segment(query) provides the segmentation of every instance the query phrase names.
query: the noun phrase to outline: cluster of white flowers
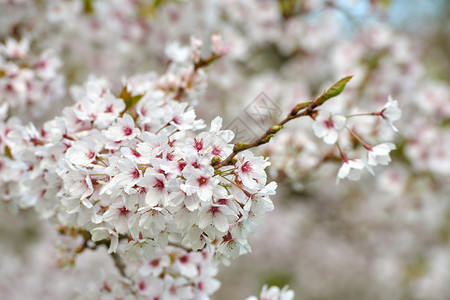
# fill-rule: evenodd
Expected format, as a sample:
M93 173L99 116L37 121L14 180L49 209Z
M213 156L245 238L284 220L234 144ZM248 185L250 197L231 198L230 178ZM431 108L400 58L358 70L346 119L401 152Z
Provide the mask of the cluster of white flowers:
M201 41L191 38L191 48L178 47L169 51L173 61L165 74L159 76L155 73L134 76L124 80L120 96L115 96L108 81L100 78L92 78L81 87L75 87L71 90L75 105L64 109L62 115L46 122L39 131L33 124L25 126L16 121L3 131L7 142L4 148L10 177L12 170L17 173L10 198L2 197L19 207L34 207L41 216L69 228L76 228L88 233L86 242L109 245L108 252L126 259L138 260L140 279L124 293L129 295L130 289L138 291L142 297L161 297L165 299L207 299L220 286L213 277L217 271L212 265L251 251L247 239L265 212L273 210L273 204L269 197L274 194L277 186L274 182L268 183L264 169L269 165L267 159L255 156L249 150L238 153L230 165L215 167L233 151L233 131L221 130L222 120L216 117L206 131L204 121L198 119L191 104L202 91L205 74L200 67L224 55L227 51L219 36L212 36L212 55L204 60L200 55ZM99 292L119 296L124 287L123 282L109 289L107 284ZM156 269L146 267L148 260ZM133 263L128 263L127 268L133 268ZM153 277L161 278L158 283Z
M319 110L312 127L316 136L323 139L326 144L336 144L343 162L341 167L338 172L337 179L347 178L351 180L360 180L363 169L367 169L373 176L373 167L380 165L388 165L391 160L389 153L397 147L392 143L383 143L372 146L366 142L351 129L346 126L347 118L340 115L335 115L323 110ZM345 128L348 130L353 138L363 146L367 151L367 161L359 158L353 159L349 159L338 144L339 131ZM371 113L354 115L349 117L364 117L369 115L382 117L391 127L395 132L397 130L392 123L400 118L401 112L397 105L397 101L392 99L390 95L388 101L380 111Z
M165 93L161 90L159 82L145 81L140 85L132 78L125 83L124 95L129 95L128 99L117 98L108 90L106 81L90 79L82 89L74 89L75 105L65 109L62 116L44 124L43 129L39 131L32 126L16 128L7 135L14 143L11 147L12 155L27 164L30 171L23 178L24 197L30 206L34 206L45 216L55 216L65 225L78 226L90 231L94 240L110 240L110 252L120 251L135 259L143 257L153 258L157 248L173 243L195 250L206 248L215 253L216 257L236 257L250 250L247 237L264 212L272 210L273 206L269 196L275 193L276 183L267 184L264 168L270 164L262 157L255 157L249 150L237 154L235 164L216 169L212 165L222 160L231 153L234 145L228 144L234 135L231 131L221 130L221 118L215 118L208 131L194 133L204 127L203 121L197 120L192 106L174 100L176 93ZM127 108L127 103L134 100L138 101L135 106Z
M91 242L109 245L109 253L117 252L124 258L139 260L139 274L147 279L138 281L137 288L145 299L149 293L158 294L164 299L207 299L220 285L213 277L218 271L211 265L250 251L247 238L264 213L274 208L269 196L275 195L276 183L267 184L264 170L269 164L265 158L256 157L249 151L238 153L230 166L214 167L233 151L232 139L234 135L231 131L221 130L222 120L218 117L212 121L209 131L201 131L205 126L203 120L198 120L192 105L205 88L205 72L200 68L228 53L219 35L213 35L211 41L211 56L206 58L201 57L202 41L191 37L191 47L182 47L175 44L169 45L166 52L171 62L166 73L159 77L155 72L124 79L121 95L117 97L111 92L112 88L108 81L100 78L91 78L84 86L71 88L74 106L65 108L61 116L45 123L39 131L34 124L22 125L18 118L8 118L27 106L21 102L23 90L17 79L16 86L6 89L16 93L6 95L3 110L2 137L2 201L14 209L34 207L40 215L66 227L78 228L89 233L87 244L74 251L80 251ZM28 40L19 43L9 40L1 50L7 59L6 66L27 58ZM34 65L37 76L53 81L59 60L45 60L46 54ZM159 271L145 268L149 258L151 266L157 267L157 261L161 260ZM5 72L1 76L15 81L16 75ZM116 295L119 291L103 288L102 292ZM42 106L50 104L50 99L42 97ZM61 95L47 87L56 99ZM151 288L145 289L145 280L151 281ZM153 277L161 278L159 284Z
M11 131L22 127L22 122L39 122L40 118L51 112L52 107L65 92L64 78L60 73L61 62L51 50L47 50L36 56L30 49L30 42L27 38L20 41L9 38L0 46L0 176L1 180L0 187L2 194L0 206L6 207L11 211L17 211L19 207L29 206L18 198L21 189L19 181L29 167L21 161L14 160L11 153L13 146L8 136Z
M61 66L61 62L57 56L50 50L45 51L36 57L30 50L30 42L27 38L19 41L9 38L2 44L0 44L0 99L1 103L0 112L0 120L4 121L7 117L16 116L28 121L35 120L50 110L52 104L64 94L64 78L58 73Z
M358 119L381 118L394 130L398 131L392 122L397 121L401 116L401 111L398 107L397 100L393 100L390 95L386 104L376 112L360 113L346 116L335 114L323 109L318 109L312 124L312 128L315 136L322 139L325 144L336 145L336 149L327 149L319 146L313 138L304 133L293 133L288 131L279 133L281 137L277 137L279 143L270 144L263 150L266 155L273 155L274 166L270 171L274 177L280 176L276 172L281 172L297 183L294 187L303 188L298 183L299 179L308 174L312 169L317 168L326 161L339 160L343 161L337 175L337 180L346 178L355 181L360 180L364 170L374 175L373 168L379 165L387 166L391 160L389 153L397 147L391 142L385 142L374 145L369 144L360 136L377 130L379 124L375 122L363 127ZM362 134L357 131L362 127ZM341 134L344 130L348 134ZM302 168L296 168L301 164ZM352 158L348 157L351 152ZM282 152L283 156L278 153ZM358 143L361 147L357 147Z
M220 286L220 282L213 278L217 273L218 269L212 265L212 257L208 251L194 252L189 252L179 248L167 247L163 249L158 249L155 258L146 261L142 263L128 263L128 278L107 276L106 275L101 286L91 286L88 290L83 292L79 299L150 299L184 300L191 299L208 299Z

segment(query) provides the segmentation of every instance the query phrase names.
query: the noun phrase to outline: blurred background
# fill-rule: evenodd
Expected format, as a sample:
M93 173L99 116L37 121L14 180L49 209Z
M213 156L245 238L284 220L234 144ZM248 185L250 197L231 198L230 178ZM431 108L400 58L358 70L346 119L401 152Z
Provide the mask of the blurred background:
M450 46L450 0L194 0L190 1L122 0L0 0L0 42L5 43L9 37L30 40L30 56L39 55L49 49L60 59L58 97L37 116L25 110L18 113L18 117L40 124L72 103L69 87L81 84L91 75L105 77L119 87L123 77L152 71L163 72L167 66L170 54L165 47L176 42L187 46L191 34L207 42L211 34L219 32L230 50L227 55L207 68L208 83L198 100L197 114L208 123L217 115L223 116L225 128L238 118L255 133L264 129L245 112L256 105L255 99L263 92L280 114L267 115L267 124L271 124L299 103L311 99L332 83L347 75L355 75L342 95L325 105L323 109L342 114L377 111L385 104L389 95L398 100L403 116L396 124L400 133L393 132L385 123L375 119L354 119L349 125L372 144L394 140L397 149L389 166L375 169L376 175L365 174L359 182L341 181L336 185L336 175L341 163L335 150L313 135L310 120L292 122L267 145L254 151L270 156L272 164L268 170L271 179L279 183L278 193L274 199L275 211L267 215L251 240L252 253L242 256L221 269L218 276L223 285L212 299L241 299L259 292L263 284L290 286L301 300L429 299L444 300L450 298ZM81 254L74 258L65 251L71 241L59 235L48 221L39 219L31 209L20 209L14 206L8 184L8 174L2 174L0 228L0 299L72 299L87 286L96 282L96 271L114 272L111 260L103 249ZM341 141L351 157L359 157L364 154L351 136L340 136ZM6 82L0 84L2 99L6 94Z

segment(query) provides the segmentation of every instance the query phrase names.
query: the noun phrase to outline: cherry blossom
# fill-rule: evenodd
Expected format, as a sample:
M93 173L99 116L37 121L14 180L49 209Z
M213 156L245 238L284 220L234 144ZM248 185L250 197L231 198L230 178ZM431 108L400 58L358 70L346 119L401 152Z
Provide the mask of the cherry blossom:
M351 180L356 181L360 179L361 178L362 172L366 167L365 163L362 160L358 159L346 159L348 160L344 161L338 172L337 179L342 179L347 178Z
M384 106L381 111L380 114L383 118L395 132L399 130L391 123L401 118L401 111L398 107L398 103L396 99L395 101L391 96L388 96L388 101Z
M338 139L338 131L344 128L346 123L345 117L338 115L333 115L326 111L320 110L318 115L315 120L313 124L313 129L316 136L323 139L325 143L330 144L334 144Z
M368 164L372 166L383 165L388 165L391 160L389 154L391 151L396 149L396 146L392 143L383 143L372 147L368 151Z

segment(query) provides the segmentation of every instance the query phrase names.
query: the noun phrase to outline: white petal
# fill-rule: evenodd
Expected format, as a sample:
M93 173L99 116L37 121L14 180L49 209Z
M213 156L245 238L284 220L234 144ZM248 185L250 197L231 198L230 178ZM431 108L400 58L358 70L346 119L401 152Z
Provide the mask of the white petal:
M226 216L222 214L218 214L213 218L213 222L217 230L224 233L228 231L229 227L228 221Z
M332 145L333 144L337 142L338 136L337 131L333 130L329 130L327 134L325 135L323 139L325 143Z
M209 225L210 225L212 220L212 215L210 213L206 213L201 216L199 221L198 222L198 227L202 229L203 229Z
M346 123L346 118L344 116L338 115L334 115L332 119L333 123L333 127L340 130L341 129L345 127Z
M222 126L222 118L218 116L211 122L211 127L210 131L212 132L216 132L220 130Z
M327 134L328 130L325 125L321 122L315 121L312 125L313 130L315 135L320 138L324 137Z

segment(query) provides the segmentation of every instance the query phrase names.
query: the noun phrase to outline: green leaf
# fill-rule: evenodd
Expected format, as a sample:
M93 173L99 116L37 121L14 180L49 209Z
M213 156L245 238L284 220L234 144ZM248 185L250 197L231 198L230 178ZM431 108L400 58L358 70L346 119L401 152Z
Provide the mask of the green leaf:
M137 95L133 97L128 101L126 103L126 108L127 110L131 108L136 104L140 101L139 100L144 96L142 95Z
M132 96L125 87L124 87L119 97L120 98L125 102L126 107L125 111L127 111L135 105L143 96L144 95L140 95Z
M326 95L327 99L338 96L344 89L346 85L350 80L353 76L349 76L342 79L337 82L332 86L325 92L325 97Z
M320 105L324 103L327 100L334 97L338 96L344 89L346 85L351 79L354 76L349 76L340 80L334 84L320 96L317 100L317 104Z
M87 14L93 14L94 12L94 5L93 1L95 0L85 0L83 1L84 7L84 12Z

